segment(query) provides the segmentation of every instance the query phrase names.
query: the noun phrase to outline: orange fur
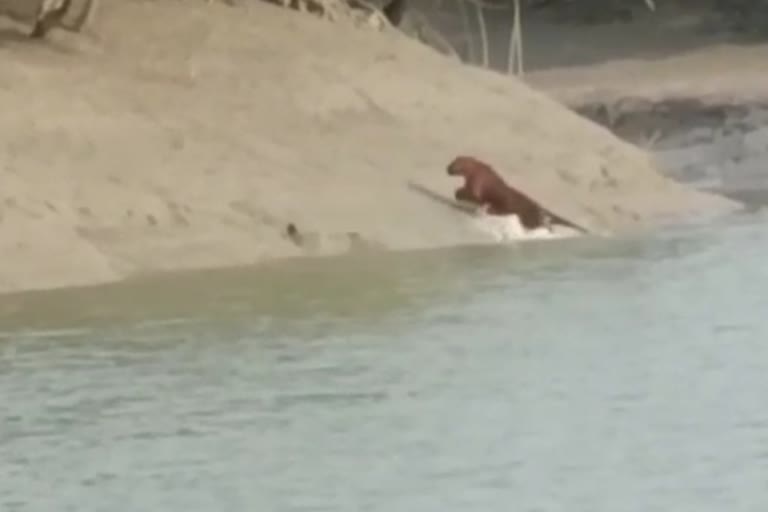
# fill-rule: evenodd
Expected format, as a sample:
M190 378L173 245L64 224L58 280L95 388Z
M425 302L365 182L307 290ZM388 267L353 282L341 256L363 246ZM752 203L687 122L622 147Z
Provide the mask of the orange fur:
M551 213L525 194L507 184L491 166L471 156L458 156L447 165L447 173L452 176L460 176L464 178L464 185L455 191L454 196L457 200L470 202L486 208L486 212L491 215L517 215L522 225L529 230L537 228L547 224L547 219L582 230L583 229Z

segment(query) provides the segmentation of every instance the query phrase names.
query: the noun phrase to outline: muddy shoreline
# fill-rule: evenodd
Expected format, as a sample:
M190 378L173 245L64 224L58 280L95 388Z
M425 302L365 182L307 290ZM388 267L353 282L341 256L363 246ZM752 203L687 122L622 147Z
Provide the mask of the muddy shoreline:
M442 197L451 197L456 184L445 177L444 166L460 153L479 154L549 210L597 233L639 229L675 215L732 210L737 206L720 197L686 188L660 175L646 154L581 118L551 98L507 77L462 66L396 34L347 27L259 2L233 8L218 4L119 0L101 5L97 39L56 33L45 44L29 45L17 40L0 46L7 81L0 89L0 108L15 115L0 118L5 159L0 165L5 197L0 198L0 248L4 255L0 291L58 287L121 280L163 272L257 264L270 260L374 250L400 251L496 242L463 214L414 193L407 185L415 182ZM286 235L293 225L302 237Z
M599 234L644 230L673 218L726 214L740 208L730 200L683 185L661 173L651 156L566 108L558 95L526 74L527 85L503 75L465 67L401 36L341 26L256 1L231 8L221 4L116 0L102 4L94 33L78 38L56 32L46 44L30 45L19 39L0 41L4 69L0 84L0 109L15 115L0 118L4 157L0 167L5 196L0 197L0 249L4 254L0 291L54 288L117 281L172 271L251 265L284 258L325 256L363 250L409 250L495 243L464 215L412 192L411 181L447 198L456 186L441 170L458 154L475 154L498 166L498 172L554 213ZM561 71L574 79L600 75L569 68ZM301 244L286 234L286 226L295 226L302 235Z
M571 107L579 114L605 127L621 138L646 149L653 154L661 170L675 179L698 188L722 194L745 203L751 207L765 206L768 201L768 100L760 101L751 100L739 101L734 98L727 102L715 102L702 98L690 97L655 101L636 98L626 98L616 101L590 103Z
M559 100L580 115L610 130L615 135L650 152L663 172L674 179L702 189L747 196L749 190L768 188L768 93L764 85L768 82L768 35L761 17L768 12L768 2L758 0L739 2L680 0L658 2L654 13L640 1L620 0L619 1L547 2L523 11L523 36L525 52L525 81ZM508 10L486 11L490 68L506 74L511 14ZM458 14L432 10L426 15L443 31L467 59L479 66L477 50L470 56ZM468 36L477 45L480 36L476 31Z

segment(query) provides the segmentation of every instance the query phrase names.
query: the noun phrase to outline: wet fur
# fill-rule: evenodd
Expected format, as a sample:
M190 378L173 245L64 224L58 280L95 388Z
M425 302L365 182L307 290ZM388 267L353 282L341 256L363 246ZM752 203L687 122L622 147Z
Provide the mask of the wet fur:
M455 199L472 203L486 208L486 213L493 215L516 215L524 227L529 230L541 227L549 227L553 222L571 227L584 232L588 230L564 219L546 209L529 197L506 183L491 166L473 157L465 156L458 156L447 167L447 173L452 176L462 176L465 181L463 186L457 189L454 194Z

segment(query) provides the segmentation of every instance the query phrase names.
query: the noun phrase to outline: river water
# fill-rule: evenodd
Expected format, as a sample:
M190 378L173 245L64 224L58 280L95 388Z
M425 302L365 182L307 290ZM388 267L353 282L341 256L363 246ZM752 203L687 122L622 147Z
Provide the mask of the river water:
M368 255L172 277L103 288L17 296L0 300L0 503L1 511L206 511L402 511L735 512L768 510L768 282L766 217L758 212L712 226L687 227L620 239L530 242L521 247L471 248L396 255Z

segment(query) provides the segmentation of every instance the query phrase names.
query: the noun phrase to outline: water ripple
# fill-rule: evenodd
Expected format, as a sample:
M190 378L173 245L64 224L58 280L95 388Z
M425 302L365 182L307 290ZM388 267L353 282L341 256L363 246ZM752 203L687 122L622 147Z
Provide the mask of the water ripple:
M546 249L461 251L397 258L353 268L303 271L300 290L287 269L277 281L261 276L227 278L206 293L165 294L148 309L138 292L112 292L115 302L85 297L65 304L98 304L99 315L37 314L41 303L54 312L52 302L27 303L35 310L4 316L0 343L0 510L157 510L384 511L549 510L633 512L759 511L768 500L768 426L763 393L768 385L768 357L764 257L768 244L763 225L738 224L727 230L670 232L648 240L602 241L575 249L571 256ZM186 296L209 299L189 304Z

